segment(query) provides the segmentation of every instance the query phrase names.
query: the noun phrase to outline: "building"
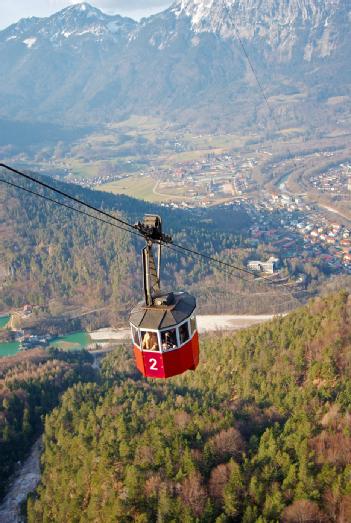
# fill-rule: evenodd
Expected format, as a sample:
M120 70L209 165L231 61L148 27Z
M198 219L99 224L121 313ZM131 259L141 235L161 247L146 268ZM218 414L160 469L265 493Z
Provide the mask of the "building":
M25 306L24 304L23 311L23 316L30 316L33 312L33 310L32 305L26 304Z
M279 268L280 262L279 258L271 257L265 262L250 260L247 265L248 269L259 272L264 272L270 274L271 274L275 273L278 269Z

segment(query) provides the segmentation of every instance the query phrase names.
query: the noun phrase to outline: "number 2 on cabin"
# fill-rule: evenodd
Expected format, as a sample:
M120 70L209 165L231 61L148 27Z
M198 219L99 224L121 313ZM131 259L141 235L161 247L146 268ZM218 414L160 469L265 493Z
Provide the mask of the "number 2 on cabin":
M154 378L162 377L164 372L162 358L162 354L157 352L151 353L147 351L143 351L143 357L144 367L146 372L150 372L150 376Z
M150 366L150 370L154 370L156 371L158 370L157 365L157 360L153 358L150 358L149 360Z

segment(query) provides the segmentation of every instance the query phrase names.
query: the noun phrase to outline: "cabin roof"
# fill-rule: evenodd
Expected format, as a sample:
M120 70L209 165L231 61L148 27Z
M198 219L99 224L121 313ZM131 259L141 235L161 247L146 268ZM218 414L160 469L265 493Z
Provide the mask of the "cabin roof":
M156 330L169 328L187 319L192 314L196 307L196 298L185 292L180 292L178 293L174 293L174 303L170 305L164 305L158 306L154 305L149 307L143 302L138 303L132 310L130 314L129 320L135 327L143 329L154 329Z

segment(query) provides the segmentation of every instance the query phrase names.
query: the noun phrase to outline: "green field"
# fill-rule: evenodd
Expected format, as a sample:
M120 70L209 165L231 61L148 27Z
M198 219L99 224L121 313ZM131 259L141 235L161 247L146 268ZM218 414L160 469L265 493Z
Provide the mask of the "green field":
M131 176L122 180L96 187L97 189L116 194L121 194L148 201L155 202L159 202L167 200L167 198L153 193L153 190L156 183L154 179L149 176L135 175L137 176Z
M220 134L194 133L186 129L156 118L135 115L125 121L112 123L71 144L69 153L56 163L58 167L71 171L74 177L90 179L108 174L116 174L126 177L148 172L149 167L161 169L173 168L180 164L203 159L209 154L222 154L243 146L257 137L253 135L241 135L232 133ZM117 194L124 194L151 201L159 202L166 198L153 194L152 181L144 180L139 187L139 182L129 181L126 187L124 182L117 181L105 186L102 190L110 191Z
M8 315L6 316L1 316L0 319L0 329L1 329L5 328L10 319L10 316Z
M19 349L19 343L17 342L7 342L5 343L0 343L0 358L3 357L13 356L13 355L17 354L17 353Z
M64 350L79 350L85 348L91 341L90 336L85 332L79 332L71 334L64 336L62 336L53 340L50 344L50 346Z
M77 176L81 176L85 178L92 178L98 176L100 170L104 162L95 162L89 163L76 159L70 159L70 167L73 175Z

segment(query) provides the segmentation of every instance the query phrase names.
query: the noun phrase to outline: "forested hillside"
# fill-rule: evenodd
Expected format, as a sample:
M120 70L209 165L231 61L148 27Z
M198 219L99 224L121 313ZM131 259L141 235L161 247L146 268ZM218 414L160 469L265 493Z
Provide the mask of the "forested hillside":
M91 365L92 357L86 353L67 353L56 350L36 350L13 357L0 359L0 499L4 493L6 483L16 462L23 459L33 443L43 429L43 416L49 412L58 404L60 395L69 387L78 382L90 381L96 377Z
M40 305L43 318L66 315L72 310L77 313L92 310L103 311L104 324L113 323L128 310L141 293L141 262L139 254L143 245L141 241L115 228L2 184L0 188L0 311L22 306L26 303ZM244 226L250 222L245 212L231 209L187 211L167 209L130 198L84 189L77 186L54 182L63 190L97 207L114 212L133 223L143 218L144 214L150 212L162 214L165 230L173 234L176 242L195 248L226 261L243 265L244 254L238 247L245 232ZM203 308L209 312L229 310L229 303L232 312L259 312L282 311L297 304L297 300L280 296L278 291L263 288L224 274L200 260L165 249L163 280L165 287L188 288L196 293ZM6 179L18 183L18 177L2 173ZM21 181L25 187L39 191L29 182ZM42 190L51 197L50 191Z
M142 379L135 371L129 349L117 351L103 361L101 383L75 386L64 394L62 405L46 418L42 480L36 494L28 502L29 522L154 522L290 522L333 522L346 523L351 520L351 425L350 418L351 396L351 296L342 291L325 299L318 298L287 316L233 335L219 335L203 338L201 361L197 371L163 382Z

